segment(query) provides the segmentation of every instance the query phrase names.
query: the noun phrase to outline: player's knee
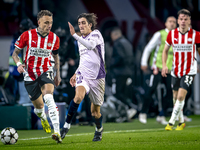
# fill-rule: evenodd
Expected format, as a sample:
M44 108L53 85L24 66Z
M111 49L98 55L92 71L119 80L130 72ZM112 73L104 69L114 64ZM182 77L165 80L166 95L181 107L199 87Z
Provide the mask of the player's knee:
M40 104L36 104L35 107L36 109L40 109L44 108L44 103L38 103Z
M84 97L79 95L77 96L75 96L74 101L75 103L80 104Z
M97 119L101 117L101 113L94 111L95 112L91 112L91 115L95 118Z
M97 113L95 112L91 112L91 115L96 118L97 117Z
M42 93L44 95L49 94L53 94L53 91L51 90L43 90Z
M183 101L185 98L185 97L181 95L182 96L178 96L177 98L179 101Z

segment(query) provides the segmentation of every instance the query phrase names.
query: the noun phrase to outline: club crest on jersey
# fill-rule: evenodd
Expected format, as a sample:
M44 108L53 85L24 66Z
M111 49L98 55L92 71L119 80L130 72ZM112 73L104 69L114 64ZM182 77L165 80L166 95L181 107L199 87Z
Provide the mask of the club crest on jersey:
M47 46L50 47L52 46L52 43L48 43Z
M188 41L191 42L192 42L192 38L189 38Z

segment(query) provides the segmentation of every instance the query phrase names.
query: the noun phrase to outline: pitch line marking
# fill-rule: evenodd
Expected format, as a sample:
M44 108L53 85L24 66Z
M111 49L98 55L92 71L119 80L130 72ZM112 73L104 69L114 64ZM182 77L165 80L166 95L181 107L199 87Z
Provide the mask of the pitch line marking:
M130 132L139 132L137 131L141 132L142 130L142 132L149 131L155 131L164 130L164 128L159 128L155 129L146 129L132 130L125 130L111 131L104 132L104 134L115 133ZM19 139L17 140L30 140L45 139L50 137L52 136L47 136L45 137L39 137L33 138ZM76 134L66 135L67 137L74 136L79 136L88 135L92 135L95 133L83 133L81 134ZM197 125L193 126L188 126L185 128L191 128L200 127L200 125Z

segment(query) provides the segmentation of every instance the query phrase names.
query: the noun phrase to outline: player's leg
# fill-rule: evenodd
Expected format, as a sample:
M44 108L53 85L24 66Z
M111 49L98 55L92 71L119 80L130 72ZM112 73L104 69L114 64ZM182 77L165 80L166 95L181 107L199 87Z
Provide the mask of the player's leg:
M184 109L182 109L179 114L177 118L175 119L180 121L178 122L180 123L184 121L183 110ZM177 99L178 91L173 90L173 105L175 105Z
M91 104L91 113L94 118L95 124L96 125L95 132L94 136L93 141L101 141L102 137L103 130L102 121L103 116L102 116L100 112L100 107L102 107L98 105L94 105L92 102Z
M179 116L183 119L181 121L180 119L180 124L184 123L184 119L181 112L184 106L185 100L184 102L185 98L186 94L187 94L187 90L183 89L184 88L179 88L176 102L175 102L171 118L170 117L169 123L170 125L174 125L177 117L180 115L182 116Z
M51 128L47 120L47 119L44 109L44 105L42 95L42 91L41 93L40 87L38 83L38 80L34 80L36 81L25 81L25 87L34 106L34 113L41 119L41 123L45 132L47 133L51 133Z
M139 115L139 120L141 123L146 124L147 122L147 114L149 110L150 105L152 100L152 98L151 98L153 93L156 91L158 84L161 80L161 74L160 72L156 75L155 75L152 73L150 77L149 84L147 90L147 91L144 96L143 103L141 111Z
M59 111L57 105L56 105L53 97L54 85L51 83L47 83L45 84L44 84L41 88L44 100L48 108L48 111L49 117L52 123L54 129L54 133L52 134L52 138L59 143L62 141L60 135L60 128L59 115Z
M179 118L179 126L178 124L176 130L183 130L183 129L185 126L184 119L183 110L185 102L185 100L186 96L192 85L193 81L195 75L187 75L181 78L180 86L180 90L181 88L184 92L183 102L184 100L182 108L180 111ZM179 95L179 94L178 92L177 99L177 100L181 99Z
M172 76L171 78L171 82L173 93L173 104L175 107L175 103L177 99L178 91L180 84L180 78L177 78ZM165 128L165 130L170 131L173 129L173 125L175 125L169 122ZM174 111L174 108L173 109ZM172 113L173 115L173 112ZM172 115L171 116L172 118Z
M90 89L89 96L91 103L91 113L94 119L96 125L95 132L94 136L93 141L101 141L102 137L103 130L102 121L103 117L101 113L100 112L100 108L104 101L105 85L105 80L103 77L102 79L94 80L89 81L90 85Z
M187 75L180 78L180 88L178 90L177 99L174 106L173 110L172 115L169 121L169 125L174 125L176 119L178 115L181 115L180 122L179 120L179 124L176 129L177 130L183 130L184 126L185 128L184 117L182 116L183 114L181 112L184 106L185 100L185 99L187 92L191 86L194 78L194 75Z
M54 87L54 83L53 72L45 72L38 78L40 85L43 97L46 104L48 108L48 111L49 117L52 123L54 129L54 133L52 135L52 139L54 139L57 143L61 143L62 141L60 135L60 128L59 115L59 111L56 104L55 103L53 96Z
M64 139L66 134L67 134L70 128L71 124L73 118L76 113L79 106L79 105L83 99L86 93L86 90L84 86L77 86L76 88L76 92L75 96L73 100L71 100L68 110L68 115L67 113L66 121L62 129L61 130L61 138Z

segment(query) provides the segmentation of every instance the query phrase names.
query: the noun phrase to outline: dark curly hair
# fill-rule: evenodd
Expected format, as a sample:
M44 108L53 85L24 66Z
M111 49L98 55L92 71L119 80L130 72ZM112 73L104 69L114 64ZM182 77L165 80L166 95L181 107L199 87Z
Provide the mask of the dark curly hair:
M78 20L81 18L86 18L86 19L89 24L92 23L91 31L92 30L93 31L96 27L97 23L97 20L98 16L97 18L96 14L92 13L83 13L79 15L77 19Z

